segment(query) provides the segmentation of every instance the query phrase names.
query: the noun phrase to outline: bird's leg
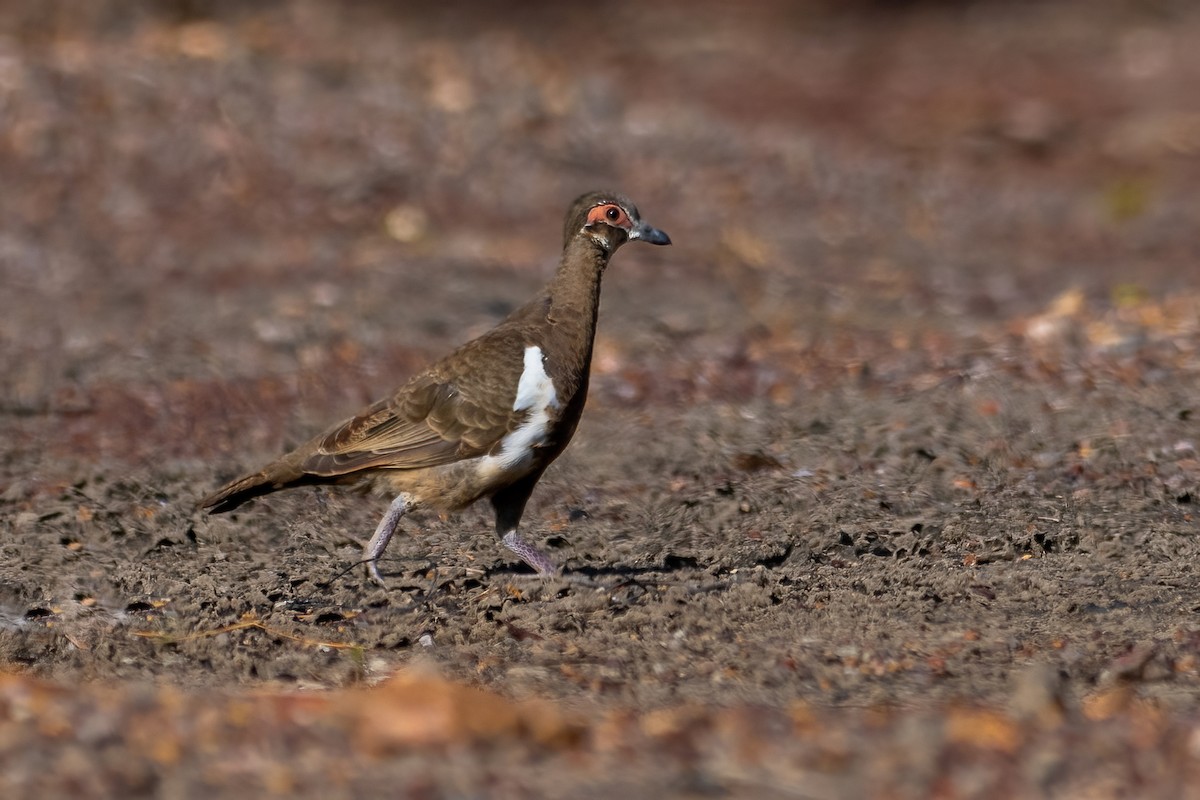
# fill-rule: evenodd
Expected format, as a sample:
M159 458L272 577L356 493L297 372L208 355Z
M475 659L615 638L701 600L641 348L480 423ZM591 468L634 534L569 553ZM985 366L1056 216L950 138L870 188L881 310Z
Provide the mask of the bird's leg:
M561 574L561 570L555 562L547 555L522 538L517 531L513 529L503 534L501 538L504 545L542 576L556 576Z
M404 494L400 494L392 502L387 511L379 523L371 539L364 549L364 558L369 576L377 585L386 586L378 570L378 560L386 549L398 526L401 519L409 508L409 502Z
M517 531L526 504L541 474L540 470L499 491L490 499L496 512L496 530L504 545L542 576L555 576L561 574L559 566L547 555L521 537Z

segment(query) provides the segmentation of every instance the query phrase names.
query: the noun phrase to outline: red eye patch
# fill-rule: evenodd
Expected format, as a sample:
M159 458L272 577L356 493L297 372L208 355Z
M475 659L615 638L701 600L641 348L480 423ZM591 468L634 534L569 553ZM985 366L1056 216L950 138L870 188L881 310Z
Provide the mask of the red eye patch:
M626 213L618 204L603 204L593 208L588 212L587 223L589 225L599 222L603 222L618 227L631 228L632 224Z

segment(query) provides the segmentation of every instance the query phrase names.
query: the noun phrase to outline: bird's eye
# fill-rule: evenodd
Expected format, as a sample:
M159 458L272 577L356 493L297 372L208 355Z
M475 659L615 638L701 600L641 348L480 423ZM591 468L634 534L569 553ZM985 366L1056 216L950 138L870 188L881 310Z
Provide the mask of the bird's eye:
M620 209L614 206L608 208L606 216L611 221L615 222L620 219L621 215Z

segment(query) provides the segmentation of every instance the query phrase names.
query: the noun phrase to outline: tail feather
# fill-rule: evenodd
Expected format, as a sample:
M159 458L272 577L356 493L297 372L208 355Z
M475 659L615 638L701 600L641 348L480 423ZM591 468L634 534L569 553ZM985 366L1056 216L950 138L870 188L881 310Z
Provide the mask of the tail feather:
M260 471L233 481L200 501L199 508L207 510L211 514L223 513L233 510L251 499L286 488L325 482L321 477L304 473L285 463L275 462Z

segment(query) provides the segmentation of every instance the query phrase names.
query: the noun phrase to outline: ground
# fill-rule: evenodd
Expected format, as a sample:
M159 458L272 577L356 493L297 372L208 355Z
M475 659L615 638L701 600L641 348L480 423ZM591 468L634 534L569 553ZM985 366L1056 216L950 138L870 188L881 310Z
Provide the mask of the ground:
M429 797L787 797L1200 796L1200 603L1196 504L1200 499L1200 291L1196 290L1200 168L1200 10L1185 2L761 3L731 11L724 3L468 4L18 1L4 6L0 58L0 788L5 796L360 796L369 792ZM589 404L575 441L537 488L523 527L568 567L562 579L538 579L497 544L486 509L406 520L383 565L387 589L369 583L357 559L387 502L332 489L287 491L212 519L194 510L199 497L366 405L533 294L555 267L563 212L574 195L605 186L627 193L675 245L623 248L607 273Z

